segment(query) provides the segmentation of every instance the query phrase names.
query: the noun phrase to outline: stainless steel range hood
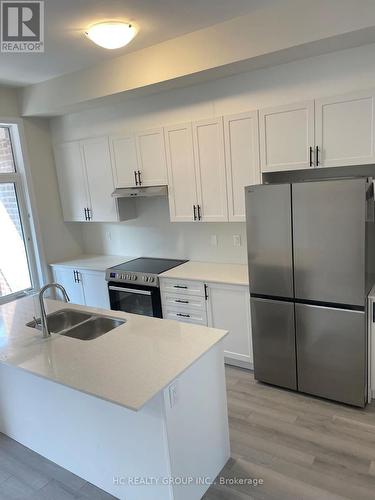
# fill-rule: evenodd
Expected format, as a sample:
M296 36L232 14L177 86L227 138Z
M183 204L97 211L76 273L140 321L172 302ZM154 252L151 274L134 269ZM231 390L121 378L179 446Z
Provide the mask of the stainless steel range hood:
M164 196L167 196L168 190L166 185L161 185L159 186L130 187L124 188L116 188L114 192L112 193L112 197L117 198L132 198Z

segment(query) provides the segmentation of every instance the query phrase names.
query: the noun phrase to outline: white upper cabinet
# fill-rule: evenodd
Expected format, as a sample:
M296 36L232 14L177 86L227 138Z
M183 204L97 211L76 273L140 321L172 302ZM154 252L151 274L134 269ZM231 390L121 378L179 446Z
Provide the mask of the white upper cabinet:
M244 187L247 186L261 183L261 179L259 159L259 138L258 115L257 111L228 116L224 116L224 127L228 200L228 211L229 221L238 222L245 221L245 198Z
M86 176L81 147L79 142L70 142L56 146L55 151L55 157L57 174L64 220L69 221L85 221L87 210L89 203L88 193Z
M194 221L194 205L197 212L197 196L196 179L193 144L192 129L191 124L189 123L164 128L165 135L166 153L168 173L168 186L169 196L170 218L173 222Z
M121 220L127 220L135 217L134 200L124 199L117 204L111 195L114 190L114 184L109 141L108 137L101 137L57 145L55 149L56 165L60 195L63 209L64 221L71 221L115 222Z
M314 145L314 100L265 109L259 112L260 127L261 171L265 172L308 168L313 165L313 157L312 153Z
M347 95L316 100L316 144L319 149L318 152L319 166L343 166L375 163L375 148L374 139L375 129L374 125L375 107L375 92L359 92Z
M163 185L167 184L167 173L165 153L165 149L163 128L136 133L136 139L138 158L138 182L145 186L150 186Z
M113 162L115 188L131 187L136 186L138 182L138 169L139 171L136 143L134 136L126 136L122 137L112 137L111 141Z
M223 123L222 118L215 118L217 119L206 120L193 123L193 135L195 162L197 180L198 202L198 219L204 222L215 222L228 221L228 211L226 181L225 156L224 151Z
M117 219L115 200L111 197L114 187L109 144L108 138L103 138L98 138L82 141L82 147L86 170L88 187L89 187L90 209L89 215L91 220L100 222L113 221Z

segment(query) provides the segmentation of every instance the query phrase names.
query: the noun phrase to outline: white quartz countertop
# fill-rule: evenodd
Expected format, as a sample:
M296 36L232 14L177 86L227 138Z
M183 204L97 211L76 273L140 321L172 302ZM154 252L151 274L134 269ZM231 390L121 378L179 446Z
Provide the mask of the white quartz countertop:
M102 255L89 255L85 254L77 257L73 259L52 263L49 265L54 266L82 269L86 269L96 271L104 271L108 268L132 260L137 257L122 256Z
M245 285L249 285L248 269L247 265L236 264L214 263L191 261L187 262L161 274L161 278L167 278L193 280L226 284Z
M41 331L25 326L34 316L39 317L39 304L37 294L11 302L0 306L0 363L4 363L77 390L123 406L133 410L138 410L148 401L163 389L226 335L226 331L179 322L148 317L75 305L53 300L45 300L47 313L66 308L70 308L117 317L126 320L125 324L93 340L84 341L53 333L50 338L43 339Z

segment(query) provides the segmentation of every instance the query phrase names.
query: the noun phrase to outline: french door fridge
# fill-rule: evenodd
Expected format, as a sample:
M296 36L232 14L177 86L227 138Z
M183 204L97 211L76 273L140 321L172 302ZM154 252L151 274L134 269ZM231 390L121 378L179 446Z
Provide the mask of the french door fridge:
M372 183L365 178L251 186L246 189L246 210L255 378L261 381L358 406L365 406L367 370L366 298L374 279L371 256L375 258L374 239L373 209Z

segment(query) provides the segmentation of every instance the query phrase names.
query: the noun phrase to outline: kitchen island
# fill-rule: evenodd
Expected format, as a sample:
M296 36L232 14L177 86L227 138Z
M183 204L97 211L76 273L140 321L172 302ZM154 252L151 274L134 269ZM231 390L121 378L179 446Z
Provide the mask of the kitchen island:
M65 308L106 315L125 320L124 324L93 340L80 340L57 334L45 339L37 329L24 326L35 316L39 316L38 296L31 296L0 306L0 431L118 498L130 500L200 499L230 456L222 340L227 332L200 326L69 304L46 299L47 314Z

